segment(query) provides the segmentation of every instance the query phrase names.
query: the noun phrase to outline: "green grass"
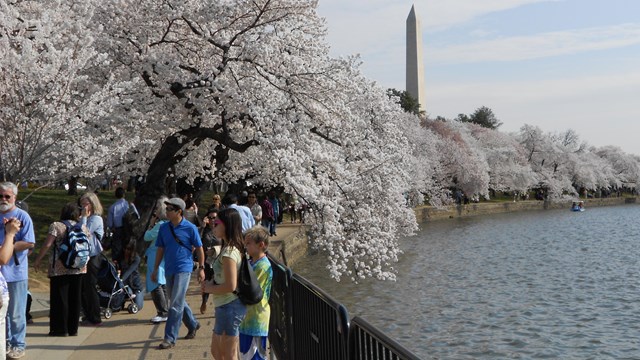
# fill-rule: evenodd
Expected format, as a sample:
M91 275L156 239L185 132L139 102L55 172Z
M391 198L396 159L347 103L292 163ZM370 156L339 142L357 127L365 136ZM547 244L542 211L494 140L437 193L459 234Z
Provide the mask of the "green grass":
M33 222L36 242L35 248L30 257L30 266L31 268L39 251L46 238L50 224L59 220L62 207L69 202L76 202L83 192L79 190L78 195L68 195L66 190L46 189L41 189L34 192L30 189L19 189L18 199L21 200L25 199L29 207L29 214ZM104 212L103 216L106 223L106 213L110 205L115 202L115 196L113 191L99 192L98 196L104 208ZM37 273L30 269L29 276L37 280L48 282L46 279L46 271ZM127 194L127 199L132 200L133 194Z
M27 190L19 191L18 199L21 200L28 196L27 203L29 207L29 214L33 220L36 239L36 250L44 242L50 224L59 220L62 207L69 202L76 202L83 192L79 192L78 195L68 195L65 190L42 189L32 193ZM103 206L104 210L103 216L106 222L106 213L110 205L115 202L115 197L113 191L107 191L97 194ZM127 198L132 197L134 194L128 194Z

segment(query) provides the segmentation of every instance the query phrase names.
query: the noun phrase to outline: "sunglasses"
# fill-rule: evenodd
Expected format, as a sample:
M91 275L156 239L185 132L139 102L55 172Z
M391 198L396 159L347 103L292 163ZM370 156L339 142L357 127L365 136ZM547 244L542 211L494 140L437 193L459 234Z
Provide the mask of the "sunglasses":
M7 194L3 195L2 194L1 198L7 200L12 198L12 195L5 195Z
M179 209L174 207L168 206L167 206L166 209L168 211L176 211Z

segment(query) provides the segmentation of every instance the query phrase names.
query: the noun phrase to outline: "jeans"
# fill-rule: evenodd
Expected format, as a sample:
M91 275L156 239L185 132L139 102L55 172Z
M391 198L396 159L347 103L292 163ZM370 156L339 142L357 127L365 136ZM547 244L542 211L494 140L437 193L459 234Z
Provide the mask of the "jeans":
M165 328L164 340L171 343L175 343L178 336L181 319L189 331L195 329L198 323L186 301L186 294L190 280L191 273L185 272L165 276L168 283L166 285L169 297L169 305L170 305L168 317Z
M8 346L23 349L26 347L25 341L26 333L26 309L28 286L28 280L21 280L23 281L9 282L7 283L10 295L9 304L7 308L7 326L6 341Z
M276 233L276 220L272 221L271 221L269 225L269 229L270 235L275 235Z
M241 302L237 297L236 299L229 303L219 306L215 308L215 322L213 331L216 335L239 336L239 327L246 315L247 311L247 306Z
M0 329L3 329L6 325L6 317L8 305L9 301L10 301L9 294L3 294L2 297L2 305L0 308ZM0 359L5 359L7 350L6 341L6 335L4 331L0 331Z

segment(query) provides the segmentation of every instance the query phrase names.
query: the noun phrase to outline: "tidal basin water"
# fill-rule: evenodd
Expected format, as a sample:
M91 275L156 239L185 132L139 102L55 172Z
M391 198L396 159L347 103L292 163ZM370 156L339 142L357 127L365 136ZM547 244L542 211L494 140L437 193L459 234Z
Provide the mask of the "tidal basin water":
M434 222L423 224L417 236L401 240L401 247L404 251L397 266L397 282L365 281L356 285L344 280L338 284L327 276L321 256L311 256L292 269L322 288L347 307L350 316L361 316L424 359L640 359L640 205L588 208L582 213L558 210L514 213Z

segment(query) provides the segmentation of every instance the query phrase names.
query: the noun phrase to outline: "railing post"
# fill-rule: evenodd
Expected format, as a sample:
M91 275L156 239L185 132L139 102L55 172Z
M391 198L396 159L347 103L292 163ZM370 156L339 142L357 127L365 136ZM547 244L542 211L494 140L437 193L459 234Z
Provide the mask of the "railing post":
M275 355L278 360L291 360L295 359L293 346L292 335L293 323L292 325L291 294L290 287L292 275L291 270L280 263L270 255L268 255L272 267L273 275L271 293L269 301L271 312L269 327L269 340L271 351L271 356Z

